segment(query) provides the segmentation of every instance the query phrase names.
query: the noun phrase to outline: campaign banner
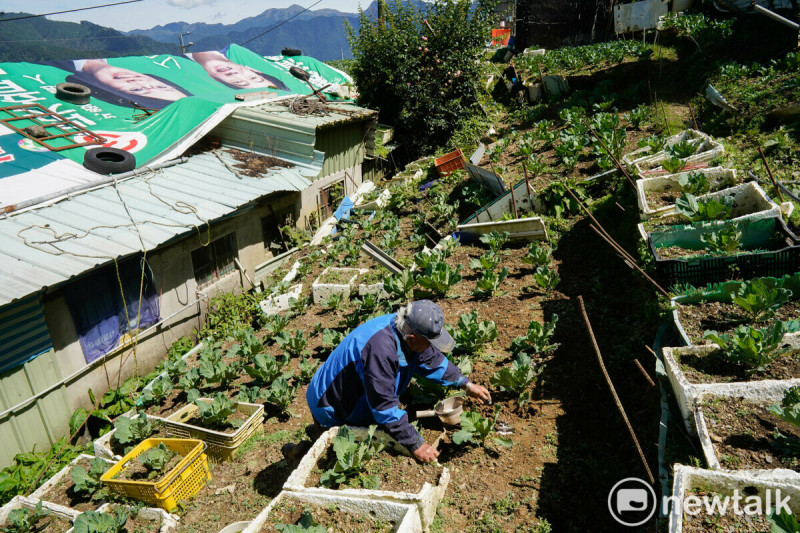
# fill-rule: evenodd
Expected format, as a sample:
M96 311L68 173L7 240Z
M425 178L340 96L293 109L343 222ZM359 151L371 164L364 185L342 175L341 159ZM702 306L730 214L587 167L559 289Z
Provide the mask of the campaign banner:
M0 120L33 113L42 124L55 123L57 119L43 113L52 112L108 140L104 146L119 148L135 154L137 168L145 165L167 151L213 116L223 105L237 102L236 95L243 92L272 91L280 95L307 94L311 92L307 84L291 75L285 66L269 61L240 46L233 45L220 51L194 52L184 56L162 55L80 60L66 60L37 63L0 63ZM0 178L35 168L44 162L42 151L47 149L28 138L14 145L4 142L0 152ZM91 90L90 103L76 104L56 97L56 85L63 82L82 84ZM82 165L86 147L77 147L49 153L47 159L65 157ZM46 142L59 147L87 140L87 135L79 134ZM33 122L12 120L9 124L21 129ZM19 104L37 104L43 107L18 108ZM3 165L4 161L15 161L15 165ZM71 126L61 126L71 132Z

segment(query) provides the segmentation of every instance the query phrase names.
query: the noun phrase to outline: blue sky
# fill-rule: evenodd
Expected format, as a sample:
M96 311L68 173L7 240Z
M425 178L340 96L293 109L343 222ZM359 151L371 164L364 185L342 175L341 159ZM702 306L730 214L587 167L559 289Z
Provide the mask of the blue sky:
M136 29L147 29L155 26L179 21L229 24L260 13L269 8L283 8L295 4L307 7L317 0L144 0L137 3L122 5L47 17L52 19L79 22L83 20L125 31ZM3 0L1 9L5 12L45 13L112 3L115 0L17 0ZM359 0L323 0L311 10L334 9L347 12L357 12ZM361 4L366 8L372 0L361 0Z

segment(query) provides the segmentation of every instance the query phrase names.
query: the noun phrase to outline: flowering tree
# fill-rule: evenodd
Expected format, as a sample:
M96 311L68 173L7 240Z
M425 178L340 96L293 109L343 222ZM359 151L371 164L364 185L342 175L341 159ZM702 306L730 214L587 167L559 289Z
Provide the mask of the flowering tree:
M496 0L437 0L416 5L397 1L387 6L381 19L371 18L360 10L360 28L347 27L348 38L356 61L352 73L359 90L359 104L379 110L382 122L394 125L399 135L406 139L412 151L421 152L446 144L463 119L478 111L477 88L479 81L479 67L476 60L490 36L492 10Z

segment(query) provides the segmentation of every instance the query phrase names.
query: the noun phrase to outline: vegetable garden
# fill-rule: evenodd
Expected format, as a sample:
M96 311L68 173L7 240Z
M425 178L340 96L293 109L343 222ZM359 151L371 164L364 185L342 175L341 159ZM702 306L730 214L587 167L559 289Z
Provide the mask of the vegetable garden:
M245 531L389 531L427 527L432 531L614 531L620 528L608 513L607 493L619 479L656 472L654 487L667 493L673 470L677 491L726 490L729 471L783 468L799 471L796 456L800 437L797 299L800 293L796 215L770 182L754 183L747 171L761 172L755 149L744 137L737 117L724 139L703 132L703 120L719 136L719 112L680 89L677 74L701 61L680 36L692 28L701 34L714 24L701 17L659 46L623 41L551 51L541 56L519 55L512 61L520 80L555 74L567 76L573 91L525 105L481 95L496 132L478 166L493 173L504 188L537 199L518 212L515 197L496 222L538 217L546 228L546 241L532 241L499 231L470 235L457 227L497 196L463 169L439 176L430 157L416 161L357 201L381 207L357 208L317 245L309 245L312 235L286 228L299 251L266 281L261 292L219 296L212 302L205 327L193 338L179 339L153 374L132 379L102 395L96 411L77 411L70 422L74 433L85 423L95 440L87 445L61 440L50 452L25 454L0 475L0 493L11 511L0 519L7 531L27 531L36 524L74 522L75 532L176 530L215 533L238 521L250 522ZM414 420L421 435L441 452L436 463L421 465L376 428L335 428L287 459L280 448L304 440L311 417L305 402L305 388L325 356L357 325L421 297L439 303L456 344L450 358L470 380L490 388L494 403L482 406L466 399L458 428L448 427L434 417ZM766 130L760 119L748 124L780 180L788 181L799 151L794 132ZM401 400L409 415L459 393L416 378ZM796 80L791 55L767 67L742 70L731 60L719 67L718 76L765 76ZM403 269L393 273L361 248L367 240L394 258ZM684 531L701 531L717 518L676 515ZM134 491L166 482L174 496L157 491L146 499ZM602 378L596 355L604 361L615 395ZM774 515L759 522L765 529L789 519ZM498 72L493 64L484 61L482 82ZM656 375L673 416L663 413ZM669 104L669 115L651 89Z

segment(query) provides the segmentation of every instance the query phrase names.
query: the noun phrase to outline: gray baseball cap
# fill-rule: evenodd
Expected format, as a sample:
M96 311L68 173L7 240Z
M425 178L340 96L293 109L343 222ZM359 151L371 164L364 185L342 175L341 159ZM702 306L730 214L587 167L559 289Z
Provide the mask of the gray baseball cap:
M442 308L431 300L420 300L411 303L406 319L406 323L414 333L418 334L426 338L431 344L442 352L450 352L454 347L455 342L453 338L445 328Z

